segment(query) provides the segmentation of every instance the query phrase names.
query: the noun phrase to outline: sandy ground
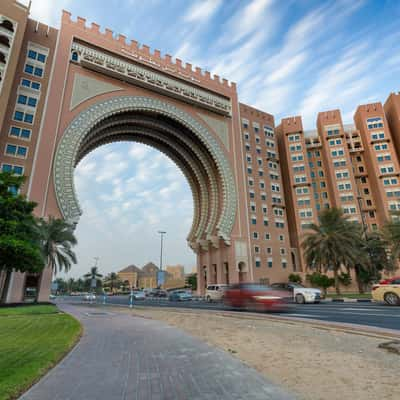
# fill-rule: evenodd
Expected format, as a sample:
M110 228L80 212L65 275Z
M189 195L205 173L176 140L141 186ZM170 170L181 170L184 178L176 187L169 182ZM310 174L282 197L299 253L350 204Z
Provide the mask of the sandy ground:
M354 334L315 328L305 324L291 324L260 318L249 318L243 314L233 315L200 311L177 311L162 309L144 309L117 311L130 312L137 316L162 320L191 334L214 346L222 348L257 370L276 383L288 388L302 400L356 400L361 399L400 400L400 355L378 348L379 344L388 340Z

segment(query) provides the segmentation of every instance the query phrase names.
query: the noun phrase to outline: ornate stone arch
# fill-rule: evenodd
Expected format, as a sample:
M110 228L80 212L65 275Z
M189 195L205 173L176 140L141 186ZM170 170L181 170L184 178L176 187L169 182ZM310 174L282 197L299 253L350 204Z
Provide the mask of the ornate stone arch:
M237 196L234 178L230 165L218 142L208 130L188 113L172 105L153 98L137 96L119 96L93 104L76 116L65 131L58 145L53 166L53 174L56 196L60 210L65 218L74 223L78 222L81 212L75 192L73 177L74 169L79 151L83 141L93 128L106 118L128 112L148 112L167 117L177 122L185 127L196 136L204 146L215 164L222 184L223 197L222 206L216 227L219 236L229 245L230 238L235 220L237 204ZM192 149L198 153L200 149Z

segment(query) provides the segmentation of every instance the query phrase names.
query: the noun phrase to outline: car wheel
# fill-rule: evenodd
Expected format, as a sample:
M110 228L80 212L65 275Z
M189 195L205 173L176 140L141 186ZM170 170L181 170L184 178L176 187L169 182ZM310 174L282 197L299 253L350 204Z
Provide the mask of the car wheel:
M387 304L392 306L399 305L400 305L400 299L398 295L392 292L389 292L384 295L384 299Z
M299 293L297 295L296 293L295 300L297 304L303 304L305 303L305 299L303 295Z

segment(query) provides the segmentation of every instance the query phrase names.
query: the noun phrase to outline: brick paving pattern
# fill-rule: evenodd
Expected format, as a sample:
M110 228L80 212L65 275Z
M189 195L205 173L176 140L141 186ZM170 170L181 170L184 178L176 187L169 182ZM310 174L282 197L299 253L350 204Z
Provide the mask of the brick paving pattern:
M84 324L84 334L79 344L64 360L26 393L19 400L240 400L294 400L293 396L269 382L257 372L225 352L210 346L177 329L158 321L135 317L126 314L106 311L97 308L63 305L62 308L76 317Z

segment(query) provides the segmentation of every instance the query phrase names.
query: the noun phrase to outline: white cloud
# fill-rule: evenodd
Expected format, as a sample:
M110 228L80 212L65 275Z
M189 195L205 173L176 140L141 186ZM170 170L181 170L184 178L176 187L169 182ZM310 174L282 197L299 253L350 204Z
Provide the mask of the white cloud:
M189 22L197 23L211 18L218 9L222 2L222 0L199 0L192 5L184 16L184 21Z
M271 31L271 27L274 26L274 19L271 12L271 7L274 1L272 0L253 0L250 2L242 2L246 4L243 8L239 8L237 12L231 17L226 26L226 34L221 38L220 42L226 41L233 44L244 38L254 32L259 31L267 32ZM265 25L263 21L269 21Z
M30 16L31 18L39 21L54 27L59 27L61 19L61 11L68 8L73 0L56 0L58 1L50 0L33 0L31 5ZM22 0L22 3L29 4L29 0Z

